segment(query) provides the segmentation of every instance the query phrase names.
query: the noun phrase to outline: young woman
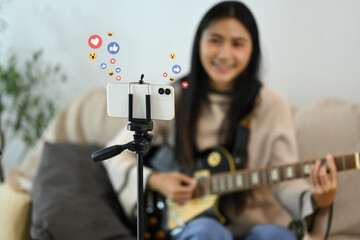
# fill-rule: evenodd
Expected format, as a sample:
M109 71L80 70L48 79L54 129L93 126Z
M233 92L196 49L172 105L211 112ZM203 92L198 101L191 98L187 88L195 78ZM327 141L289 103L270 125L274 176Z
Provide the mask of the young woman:
M221 2L208 11L200 23L196 34L193 48L191 70L185 79L189 84L189 88L180 90L177 94L176 117L175 122L154 122L153 144L168 145L175 151L175 159L167 159L168 162L178 163L180 170L176 172L156 172L148 168L144 168L145 184L149 189L159 192L166 197L179 204L186 204L193 196L197 183L191 174L197 164L196 159L197 153L214 146L224 146L230 151L236 147L239 125L244 119L250 122L248 140L243 144L246 148L245 160L240 164L240 168L258 168L275 165L293 163L297 161L297 151L293 126L289 108L283 96L277 92L262 84L259 80L260 51L258 30L254 17L244 4L235 1ZM265 187L259 187L250 191L227 195L220 201L219 206L229 220L227 226L209 217L200 216L188 223L179 239L232 239L236 238L249 239L296 239L295 235L287 228L292 219L305 219L310 223L315 217L315 208L327 212L334 199L337 186L336 168L332 157L328 154L327 159L330 172L329 178L324 167L318 160L311 168L311 187L303 179ZM132 153L126 151L105 163L113 185L119 192L119 198L129 216L133 214L136 204L136 160ZM132 133L123 129L111 144L132 141ZM313 231L317 232L315 223Z

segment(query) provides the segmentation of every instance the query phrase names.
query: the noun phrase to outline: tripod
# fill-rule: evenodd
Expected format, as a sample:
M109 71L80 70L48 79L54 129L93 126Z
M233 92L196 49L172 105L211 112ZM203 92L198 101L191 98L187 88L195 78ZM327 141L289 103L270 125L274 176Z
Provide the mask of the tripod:
M146 107L146 119L133 118L133 95L130 90L131 90L131 85L136 83L129 83L129 94L128 119L130 123L126 126L128 131L134 131L135 133L133 136L134 140L128 143L121 145L116 145L99 150L93 153L90 157L95 161L102 161L120 154L123 150L127 149L134 152L137 156L137 201L137 240L144 240L144 220L143 177L143 157L145 152L149 150L152 139L152 135L147 132L153 130L153 123L151 119L150 94L145 95ZM142 74L138 84L144 84L143 79L145 75Z

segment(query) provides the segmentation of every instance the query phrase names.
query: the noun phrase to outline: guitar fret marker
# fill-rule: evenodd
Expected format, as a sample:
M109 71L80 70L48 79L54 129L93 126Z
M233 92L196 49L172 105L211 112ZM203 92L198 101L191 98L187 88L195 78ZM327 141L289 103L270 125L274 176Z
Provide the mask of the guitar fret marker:
M304 175L309 175L310 173L311 167L311 163L306 163L308 164L303 165L303 169Z
M259 177L258 172L252 172L251 177L252 186L253 185L258 185L259 183Z
M290 179L294 177L294 170L293 166L288 166L286 169L286 178Z
M273 168L273 170L272 168L270 172L271 178L271 180L272 182L280 180L279 179L279 173L277 168Z
M225 185L225 179L222 177L219 179L220 191L225 191L226 186Z
M237 174L236 177L236 186L238 187L242 187L243 185L243 179L241 174Z
M231 175L229 175L227 179L228 189L231 190L233 189L233 179Z
M212 182L213 192L218 192L218 183L217 178L212 178Z

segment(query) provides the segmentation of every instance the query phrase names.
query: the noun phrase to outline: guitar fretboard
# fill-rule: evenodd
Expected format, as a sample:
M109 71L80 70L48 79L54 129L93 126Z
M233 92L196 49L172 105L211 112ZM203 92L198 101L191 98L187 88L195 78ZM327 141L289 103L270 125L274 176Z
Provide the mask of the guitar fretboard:
M273 184L296 179L310 177L311 167L315 160L311 160L309 161L299 162L294 164L290 164L259 169L247 170L241 170L234 172L213 174L210 178L210 192L213 194L221 194L241 191L251 189L260 186ZM348 155L338 157L334 157L337 171L342 171L354 169L360 169L359 153ZM327 163L325 159L321 159L321 163Z

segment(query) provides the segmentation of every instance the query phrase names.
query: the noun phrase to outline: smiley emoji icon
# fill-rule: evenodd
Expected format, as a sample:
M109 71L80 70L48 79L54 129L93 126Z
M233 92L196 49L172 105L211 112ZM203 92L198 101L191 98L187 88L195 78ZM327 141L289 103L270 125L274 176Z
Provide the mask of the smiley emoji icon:
M108 34L109 37L112 37L113 36L113 32L109 31Z
M108 75L111 76L115 75L114 74L114 72L113 71L109 71Z
M175 59L176 56L175 53L171 53L170 56L171 59Z
M174 82L175 81L175 77L173 76L172 75L169 79L170 82Z
M92 60L96 59L97 55L95 52L91 52L89 55L89 58Z

